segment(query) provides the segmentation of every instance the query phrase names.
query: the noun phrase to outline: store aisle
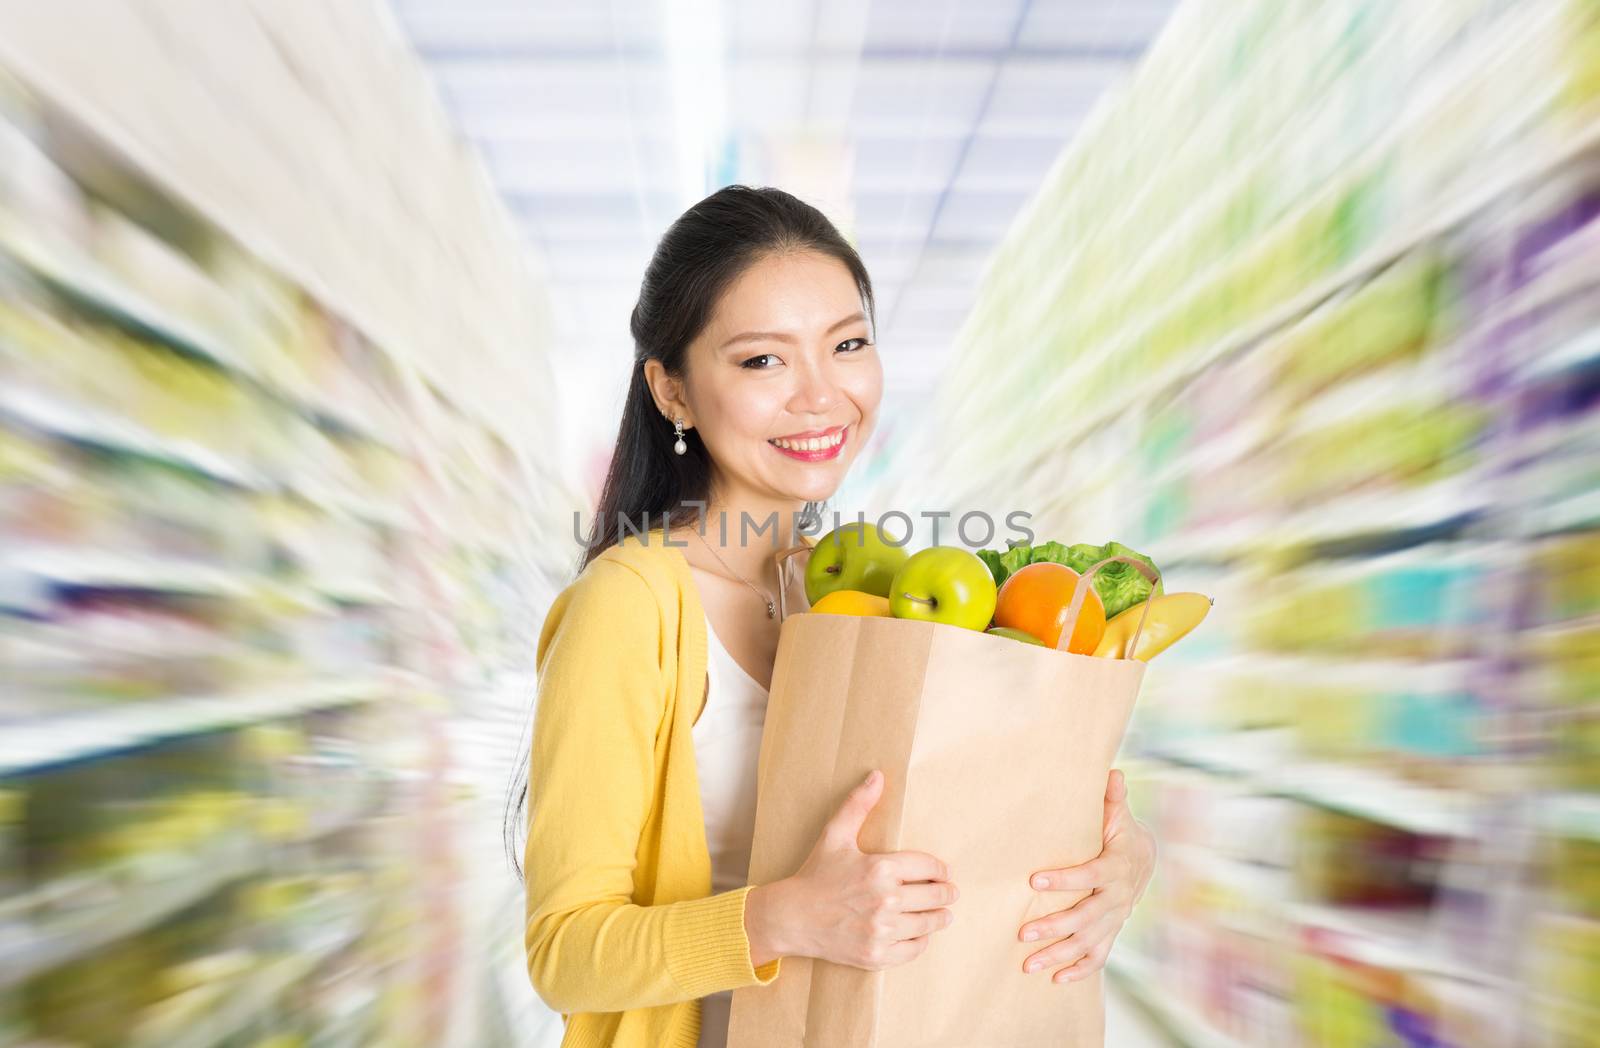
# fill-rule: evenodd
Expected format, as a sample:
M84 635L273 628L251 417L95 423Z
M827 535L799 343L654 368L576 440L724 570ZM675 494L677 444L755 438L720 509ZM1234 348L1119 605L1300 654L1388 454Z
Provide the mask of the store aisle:
M1215 598L1203 629L1147 670L1121 754L1134 812L1160 839L1159 868L1114 955L1148 999L1108 979L1108 1048L1185 1044L1237 1048L1542 1048L1593 1043L1600 1020L1600 86L1600 7L1592 0L798 0L364 0L336 3L0 3L0 1048L555 1048L562 1020L533 994L521 954L522 891L504 854L505 797L533 721L533 641L575 564L633 363L628 320L652 246L686 205L731 181L780 185L818 204L857 247L878 291L884 419L834 501L843 518L1025 512L1040 544L1120 541L1151 554L1172 588Z
M1106 1048L1192 1048L1175 1039L1113 979L1108 979L1106 997Z

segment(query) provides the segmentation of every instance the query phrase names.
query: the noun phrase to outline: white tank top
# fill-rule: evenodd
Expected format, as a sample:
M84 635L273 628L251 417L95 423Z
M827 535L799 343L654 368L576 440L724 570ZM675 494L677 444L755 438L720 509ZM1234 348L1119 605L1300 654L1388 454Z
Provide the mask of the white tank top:
M692 731L711 866L713 894L734 890L747 884L756 810L757 764L769 692L736 662L719 640L708 618L706 623L708 691L706 705ZM725 1048L732 991L724 991L702 998L702 1022L698 1048Z

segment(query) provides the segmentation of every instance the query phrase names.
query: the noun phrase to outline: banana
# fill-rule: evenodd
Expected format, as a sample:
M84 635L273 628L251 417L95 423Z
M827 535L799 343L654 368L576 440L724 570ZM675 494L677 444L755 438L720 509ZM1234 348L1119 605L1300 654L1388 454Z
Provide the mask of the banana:
M1212 598L1199 593L1187 592L1157 596L1128 608L1109 621L1094 654L1100 657L1125 658L1127 645L1132 638L1146 603L1150 608L1134 657L1148 662L1190 632L1204 620L1214 602Z

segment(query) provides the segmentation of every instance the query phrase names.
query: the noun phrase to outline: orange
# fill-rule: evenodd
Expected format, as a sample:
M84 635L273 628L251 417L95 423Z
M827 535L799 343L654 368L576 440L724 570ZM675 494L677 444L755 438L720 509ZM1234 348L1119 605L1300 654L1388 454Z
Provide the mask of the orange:
M1051 562L1040 562L1025 566L1010 576L1000 589L994 619L995 625L1022 630L1038 638L1047 646L1054 648L1067 624L1066 614L1081 576L1068 566ZM1106 628L1106 619L1102 602L1090 586L1066 649L1073 653L1089 655L1095 651Z
M891 615L888 598L857 590L836 590L825 595L809 608L810 612L819 613L887 617Z

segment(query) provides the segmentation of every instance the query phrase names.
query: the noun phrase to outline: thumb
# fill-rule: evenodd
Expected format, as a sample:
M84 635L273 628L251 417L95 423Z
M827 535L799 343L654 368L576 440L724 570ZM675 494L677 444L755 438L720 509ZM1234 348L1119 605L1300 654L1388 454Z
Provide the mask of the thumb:
M1124 773L1119 769L1112 769L1109 774L1105 800L1108 806L1120 803L1126 798L1126 785Z
M1123 816L1126 810L1127 795L1125 778L1122 770L1114 769L1109 774L1104 803L1103 828L1107 839L1120 829Z
M823 836L828 847L838 849L858 847L858 837L866 819L882 795L884 776L875 769L862 783L852 790L825 828Z

